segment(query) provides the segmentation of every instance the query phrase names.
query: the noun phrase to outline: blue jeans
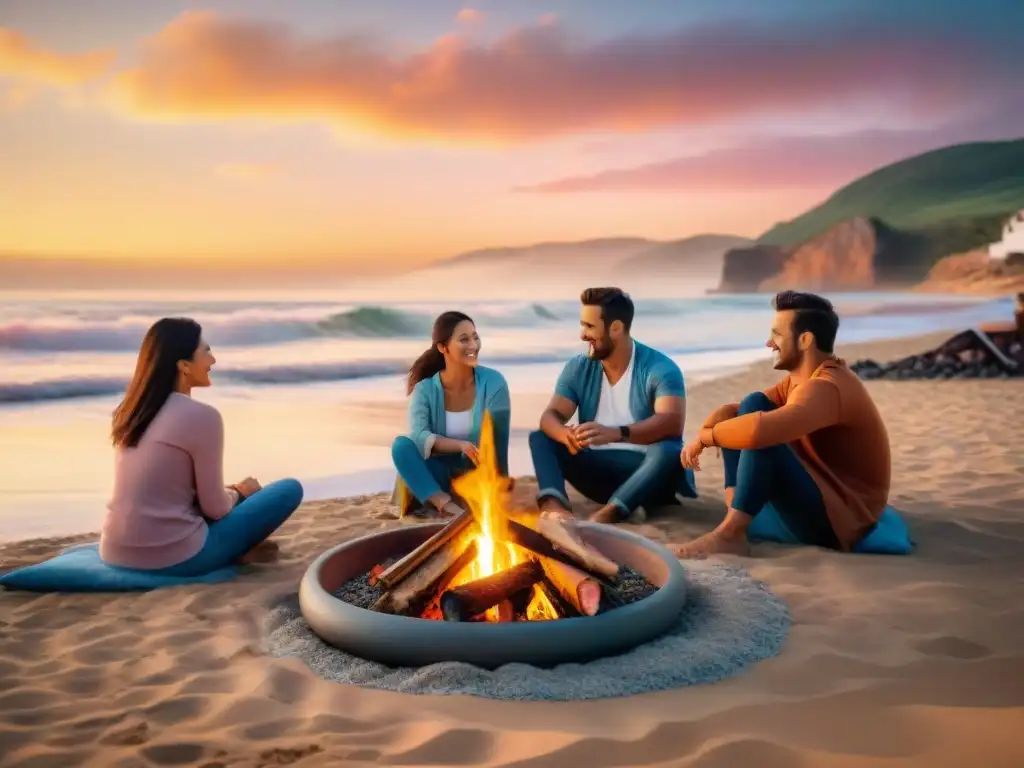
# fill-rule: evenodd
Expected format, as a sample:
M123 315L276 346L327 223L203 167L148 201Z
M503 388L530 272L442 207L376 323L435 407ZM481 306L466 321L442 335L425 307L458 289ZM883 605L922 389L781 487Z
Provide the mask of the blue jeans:
M828 518L820 492L814 480L804 468L792 448L786 443L765 448L742 450L722 449L726 489L735 488L732 508L753 517L757 515L768 502L797 539L806 544L839 549L839 544ZM754 392L740 402L739 415L775 410L775 404L761 392Z
M421 504L425 504L427 500L439 493L451 493L452 479L471 468L469 460L462 454L443 454L424 458L411 438L405 436L399 436L392 443L392 457L396 471L411 493Z
M587 448L573 455L563 444L552 439L540 430L529 434L529 444L538 485L538 498L554 497L569 509L570 505L565 485L567 481L586 498L603 504L612 503L619 508L622 519L626 519L639 505L662 506L677 503L675 495L685 475L680 462L680 441L668 440L647 446L646 453L625 449L594 450Z
M208 534L202 550L184 562L155 571L160 574L185 577L200 576L231 565L257 545L266 539L288 519L302 501L303 491L301 484L295 479L283 479L270 484L243 500L224 517L208 523Z

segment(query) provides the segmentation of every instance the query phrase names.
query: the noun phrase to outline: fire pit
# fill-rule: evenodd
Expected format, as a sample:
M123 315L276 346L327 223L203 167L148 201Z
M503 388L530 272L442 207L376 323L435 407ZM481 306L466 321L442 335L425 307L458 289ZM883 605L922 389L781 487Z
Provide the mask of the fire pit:
M619 653L661 635L675 624L687 598L684 568L665 548L633 533L602 525L571 523L555 518L511 515L505 480L497 474L489 415L485 414L478 467L457 480L453 489L469 509L446 523L431 523L372 534L331 548L311 564L299 586L300 609L311 629L325 641L352 654L393 666L416 666L445 661L463 661L488 669L515 662L544 666L584 661ZM647 588L638 596L637 583Z

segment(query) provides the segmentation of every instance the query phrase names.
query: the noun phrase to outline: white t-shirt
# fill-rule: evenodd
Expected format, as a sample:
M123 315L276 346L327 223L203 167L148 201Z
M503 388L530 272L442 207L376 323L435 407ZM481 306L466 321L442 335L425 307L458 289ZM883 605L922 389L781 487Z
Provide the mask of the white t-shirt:
M472 410L456 412L445 410L446 437L458 440L466 440L470 437L471 428Z
M612 427L627 426L632 425L634 421L630 407L633 368L635 356L635 347L631 352L630 360L624 373L614 386L610 384L606 373L602 372L601 390L595 420L599 424ZM646 452L646 446L623 442L616 442L599 446L591 446L593 450L612 449Z

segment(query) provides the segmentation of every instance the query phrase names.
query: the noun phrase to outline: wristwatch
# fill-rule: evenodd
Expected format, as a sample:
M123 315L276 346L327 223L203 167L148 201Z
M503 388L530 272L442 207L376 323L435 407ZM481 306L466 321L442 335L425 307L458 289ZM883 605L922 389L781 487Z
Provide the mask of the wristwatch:
M620 426L620 442L628 442L630 437L631 432L629 426Z

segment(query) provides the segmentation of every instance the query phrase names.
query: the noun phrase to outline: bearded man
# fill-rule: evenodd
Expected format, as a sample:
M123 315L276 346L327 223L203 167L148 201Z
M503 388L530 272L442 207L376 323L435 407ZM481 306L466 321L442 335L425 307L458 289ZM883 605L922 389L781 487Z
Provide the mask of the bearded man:
M568 361L558 379L552 399L540 420L539 430L530 434L529 443L539 488L538 504L543 514L567 518L572 514L565 481L587 498L604 505L589 518L594 522L615 523L642 518L642 508L677 504L679 496L695 498L692 470L684 470L679 462L685 416L685 387L681 370L669 357L631 338L634 308L631 298L618 288L590 288L582 292L580 315L581 340L588 344L588 351ZM578 410L578 425L567 424Z

